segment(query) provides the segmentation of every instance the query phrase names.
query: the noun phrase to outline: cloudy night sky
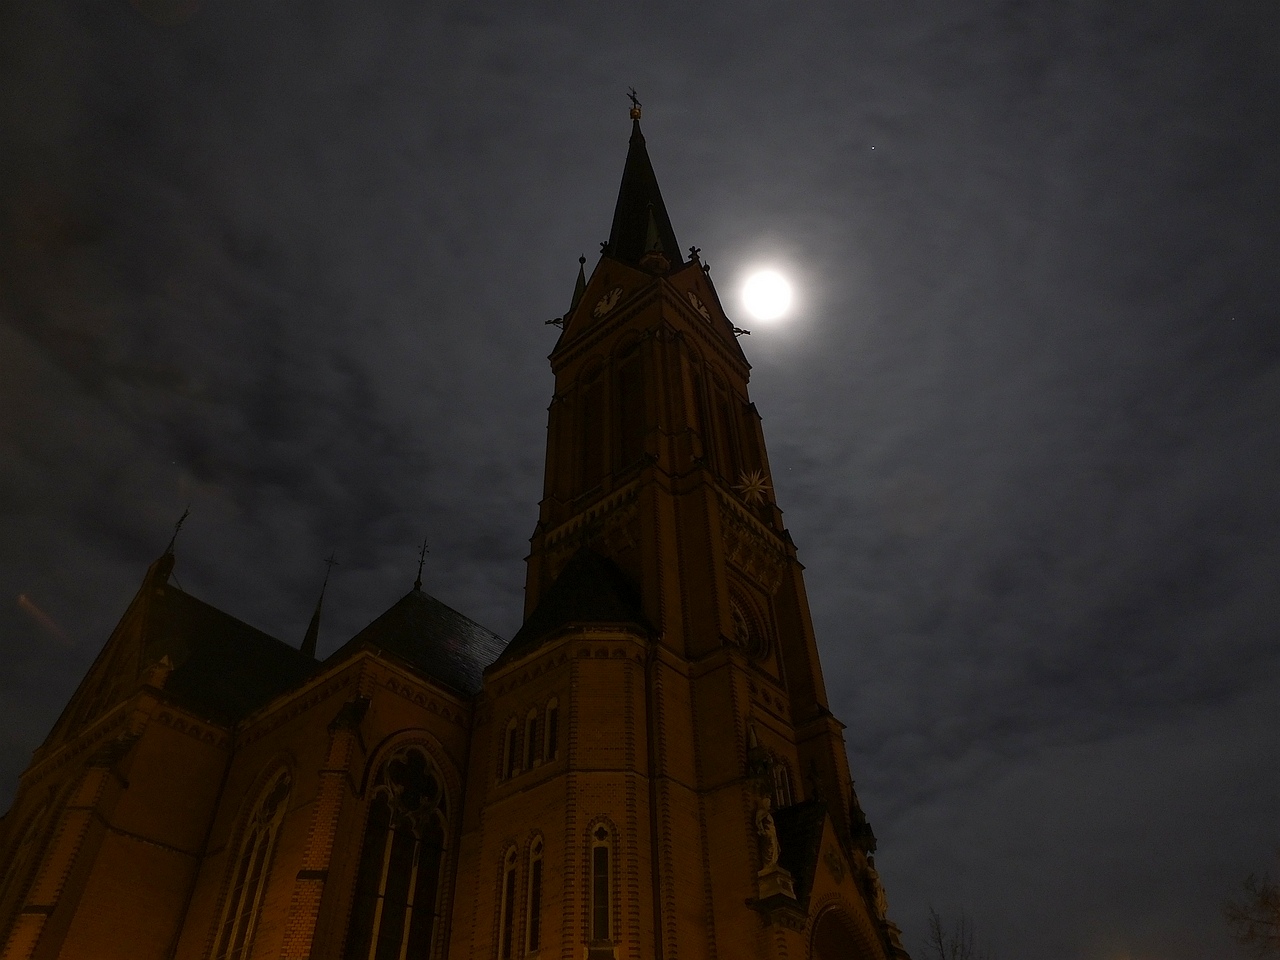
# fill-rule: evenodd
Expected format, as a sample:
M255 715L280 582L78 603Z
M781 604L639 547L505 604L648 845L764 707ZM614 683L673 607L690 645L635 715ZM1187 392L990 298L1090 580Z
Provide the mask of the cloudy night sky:
M907 948L922 956L928 909L973 917L981 941L1005 960L1182 960L1241 957L1220 911L1246 874L1272 868L1280 833L1280 8L1273 2L1003 0L481 5L311 0L30 0L0 7L0 807L189 504L175 576L184 589L291 643L301 640L331 551L337 551L319 650L331 651L409 590L424 535L427 590L507 638L520 626L525 556L540 494L554 317L567 310L581 253L592 267L608 232L629 135L627 86L638 88L650 152L680 244L698 244L753 365L752 396L763 416L776 494L805 570L833 709L843 721L857 790L881 841L877 862ZM743 276L765 264L791 277L797 300L785 324L752 322L738 304Z

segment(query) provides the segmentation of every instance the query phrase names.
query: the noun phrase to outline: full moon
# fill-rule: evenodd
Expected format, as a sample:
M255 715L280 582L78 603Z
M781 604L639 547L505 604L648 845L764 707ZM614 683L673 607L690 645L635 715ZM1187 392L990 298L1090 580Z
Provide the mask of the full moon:
M742 295L745 308L755 319L769 321L781 318L791 305L792 291L790 284L781 274L772 270L762 270L752 274L747 280L743 288Z

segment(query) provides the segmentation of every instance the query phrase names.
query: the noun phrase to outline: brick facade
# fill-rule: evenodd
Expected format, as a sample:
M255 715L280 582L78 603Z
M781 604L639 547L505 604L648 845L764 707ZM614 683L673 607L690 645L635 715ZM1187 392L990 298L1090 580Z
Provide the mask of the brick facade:
M13 808L0 824L0 960L219 960L369 957L349 931L366 922L393 947L430 929L429 943L406 953L415 960L789 960L904 957L873 867L874 841L852 789L840 724L829 711L799 563L772 494L761 422L747 395L748 366L702 262L679 252L636 120L611 239L590 278L583 274L551 360L556 383L549 415L546 484L528 561L525 625L506 647L417 589L324 663L312 663L171 585L172 550L160 558L21 782ZM416 896L439 863L431 926ZM232 682L221 663L248 664L245 680ZM393 874L409 885L393 896Z

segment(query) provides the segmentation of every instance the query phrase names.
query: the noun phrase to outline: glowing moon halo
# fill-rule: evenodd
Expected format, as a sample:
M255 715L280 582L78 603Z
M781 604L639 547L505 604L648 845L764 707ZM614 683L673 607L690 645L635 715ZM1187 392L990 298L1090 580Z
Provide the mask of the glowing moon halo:
M781 318L789 309L792 299L792 291L790 283L779 273L773 270L761 270L752 274L747 280L742 291L743 304L748 312L753 318L763 321L771 321Z

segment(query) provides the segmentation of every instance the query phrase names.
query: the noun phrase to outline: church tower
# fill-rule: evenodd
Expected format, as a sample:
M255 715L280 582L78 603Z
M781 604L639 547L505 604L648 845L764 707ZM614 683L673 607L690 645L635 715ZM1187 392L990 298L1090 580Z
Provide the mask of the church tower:
M750 368L696 247L681 253L646 147L637 107L610 236L589 279L582 270L550 361L556 382L549 412L544 492L527 562L526 622L487 674L473 745L459 872L475 885L458 893L450 960L510 960L539 953L599 960L904 956L873 866L874 838L853 793L839 721L830 713L797 555L774 500L761 423L747 390Z
M874 867L875 839L853 792L840 725L829 710L799 563L773 495L761 424L747 391L750 368L696 247L682 255L645 146L638 105L609 239L589 278L582 268L553 353L544 492L529 549L524 623L508 643L423 590L421 562L412 588L348 641L318 660L320 603L298 650L187 593L174 580L174 542L148 569L136 595L19 783L12 808L0 822L0 960L906 960Z

